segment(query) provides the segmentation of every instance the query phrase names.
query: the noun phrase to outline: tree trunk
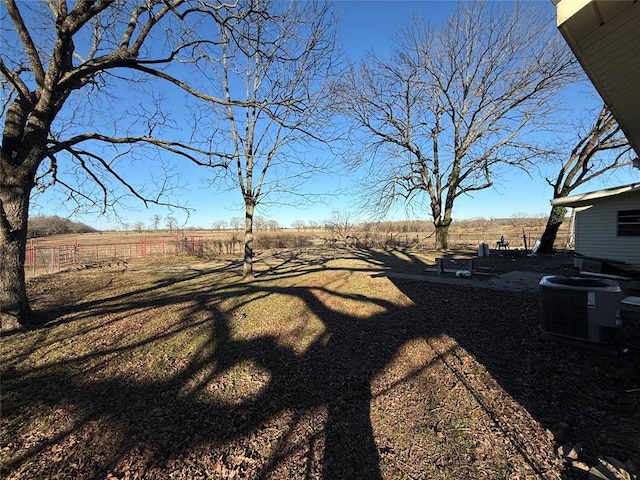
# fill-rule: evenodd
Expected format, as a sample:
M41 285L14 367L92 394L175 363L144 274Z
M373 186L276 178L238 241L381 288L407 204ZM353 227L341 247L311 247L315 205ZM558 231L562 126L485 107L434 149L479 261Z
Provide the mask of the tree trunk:
M254 239L253 230L253 218L255 206L255 202L250 198L245 198L245 221L244 244L243 278L253 276L253 257L254 253L253 248Z
M554 245L557 235L559 229L564 220L567 210L565 207L553 206L550 213L549 217L538 248L537 253L546 254L550 254L554 253Z
M24 265L25 261L27 226L30 194L33 178L29 179L25 168L14 167L4 162L0 174L0 312L3 322L8 321L10 325L15 327L30 328L35 324L27 296Z
M434 221L435 231L435 243L436 241L435 249L442 251L447 250L449 246L448 241L448 236L451 219L439 219L436 221Z

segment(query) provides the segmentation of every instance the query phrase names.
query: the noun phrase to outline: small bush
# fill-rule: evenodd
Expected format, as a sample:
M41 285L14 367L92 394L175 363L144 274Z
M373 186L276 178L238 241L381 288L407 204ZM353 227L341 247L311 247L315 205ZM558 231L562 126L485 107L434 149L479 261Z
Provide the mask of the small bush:
M312 237L308 235L288 233L278 232L272 233L267 232L256 235L256 243L258 248L263 250L274 249L298 248L311 247L314 243Z

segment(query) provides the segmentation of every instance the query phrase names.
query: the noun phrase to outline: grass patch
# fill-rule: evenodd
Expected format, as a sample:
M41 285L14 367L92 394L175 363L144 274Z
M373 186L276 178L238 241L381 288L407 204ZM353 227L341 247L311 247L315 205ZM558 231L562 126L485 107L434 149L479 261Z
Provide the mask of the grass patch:
M1 474L5 479L30 478L368 478L570 478L572 472L557 455L553 431L560 422L571 426L566 442L583 442L588 460L605 453L626 460L637 452L637 440L624 434L638 426L636 395L629 394L638 357L604 359L577 348L537 342L537 297L387 278L371 274L386 269L416 273L428 259L405 252L363 251L332 250L265 257L256 278L242 281L239 271L227 263L183 261L69 272L34 279L28 286L34 307L51 319L38 330L4 335L0 349L2 363Z

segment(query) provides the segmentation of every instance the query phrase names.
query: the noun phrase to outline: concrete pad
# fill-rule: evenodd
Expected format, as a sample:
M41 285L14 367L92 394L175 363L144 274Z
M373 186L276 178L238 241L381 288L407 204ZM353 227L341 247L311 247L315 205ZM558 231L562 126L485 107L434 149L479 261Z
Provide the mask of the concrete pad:
M540 272L518 271L512 271L488 280L487 283L491 286L488 288L494 288L498 290L538 293L539 289L539 284L542 278L549 274Z
M390 278L397 278L443 284L448 284L466 286L504 291L527 293L539 293L539 281L545 276L550 274L539 272L515 271L506 273L486 280L482 280L471 278L460 278L444 275L429 275L409 274L388 271L377 274L380 276L386 276Z

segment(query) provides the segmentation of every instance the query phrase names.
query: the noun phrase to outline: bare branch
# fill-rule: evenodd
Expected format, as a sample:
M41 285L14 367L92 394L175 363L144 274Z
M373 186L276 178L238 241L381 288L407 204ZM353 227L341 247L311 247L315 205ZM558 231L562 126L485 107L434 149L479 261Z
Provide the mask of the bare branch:
M96 140L114 145L121 144L138 144L140 143L153 145L181 156L199 165L215 168L227 168L228 162L213 163L212 161L203 162L193 154L202 154L209 157L215 156L225 158L229 160L233 157L220 153L213 153L210 151L200 149L178 142L167 141L152 137L141 136L139 137L112 137L93 132L80 135L70 138L64 141L51 141L52 145L49 149L49 154L54 155L62 151L68 151L74 146L90 140Z
M606 173L618 168L631 165L632 161L631 154L632 148L612 115L606 106L602 106L593 124L583 135L579 137L567 158L561 162L557 177L554 181L546 178L547 183L554 188L554 198L560 198L568 195L578 187ZM613 151L613 157L606 154Z
M620 168L631 165L634 154L633 150L610 111L603 105L595 119L582 135L579 135L566 158L560 157L558 173L553 181L547 177L546 181L553 189L553 198L559 198L566 197L577 188L595 179ZM550 253L554 251L554 245L559 228L563 222L566 211L564 207L553 206L549 215L546 227L541 238L539 253ZM559 151L561 156L565 154L562 146L557 146L554 150ZM550 159L555 157L549 153Z
M20 38L30 62L32 70L35 76L36 82L41 86L44 82L45 72L39 56L37 48L14 0L5 0L5 5L14 24L16 31Z
M21 69L15 72L11 71L6 65L0 56L0 73L14 88L19 95L25 100L31 100L31 95L28 88L19 76L25 70Z

